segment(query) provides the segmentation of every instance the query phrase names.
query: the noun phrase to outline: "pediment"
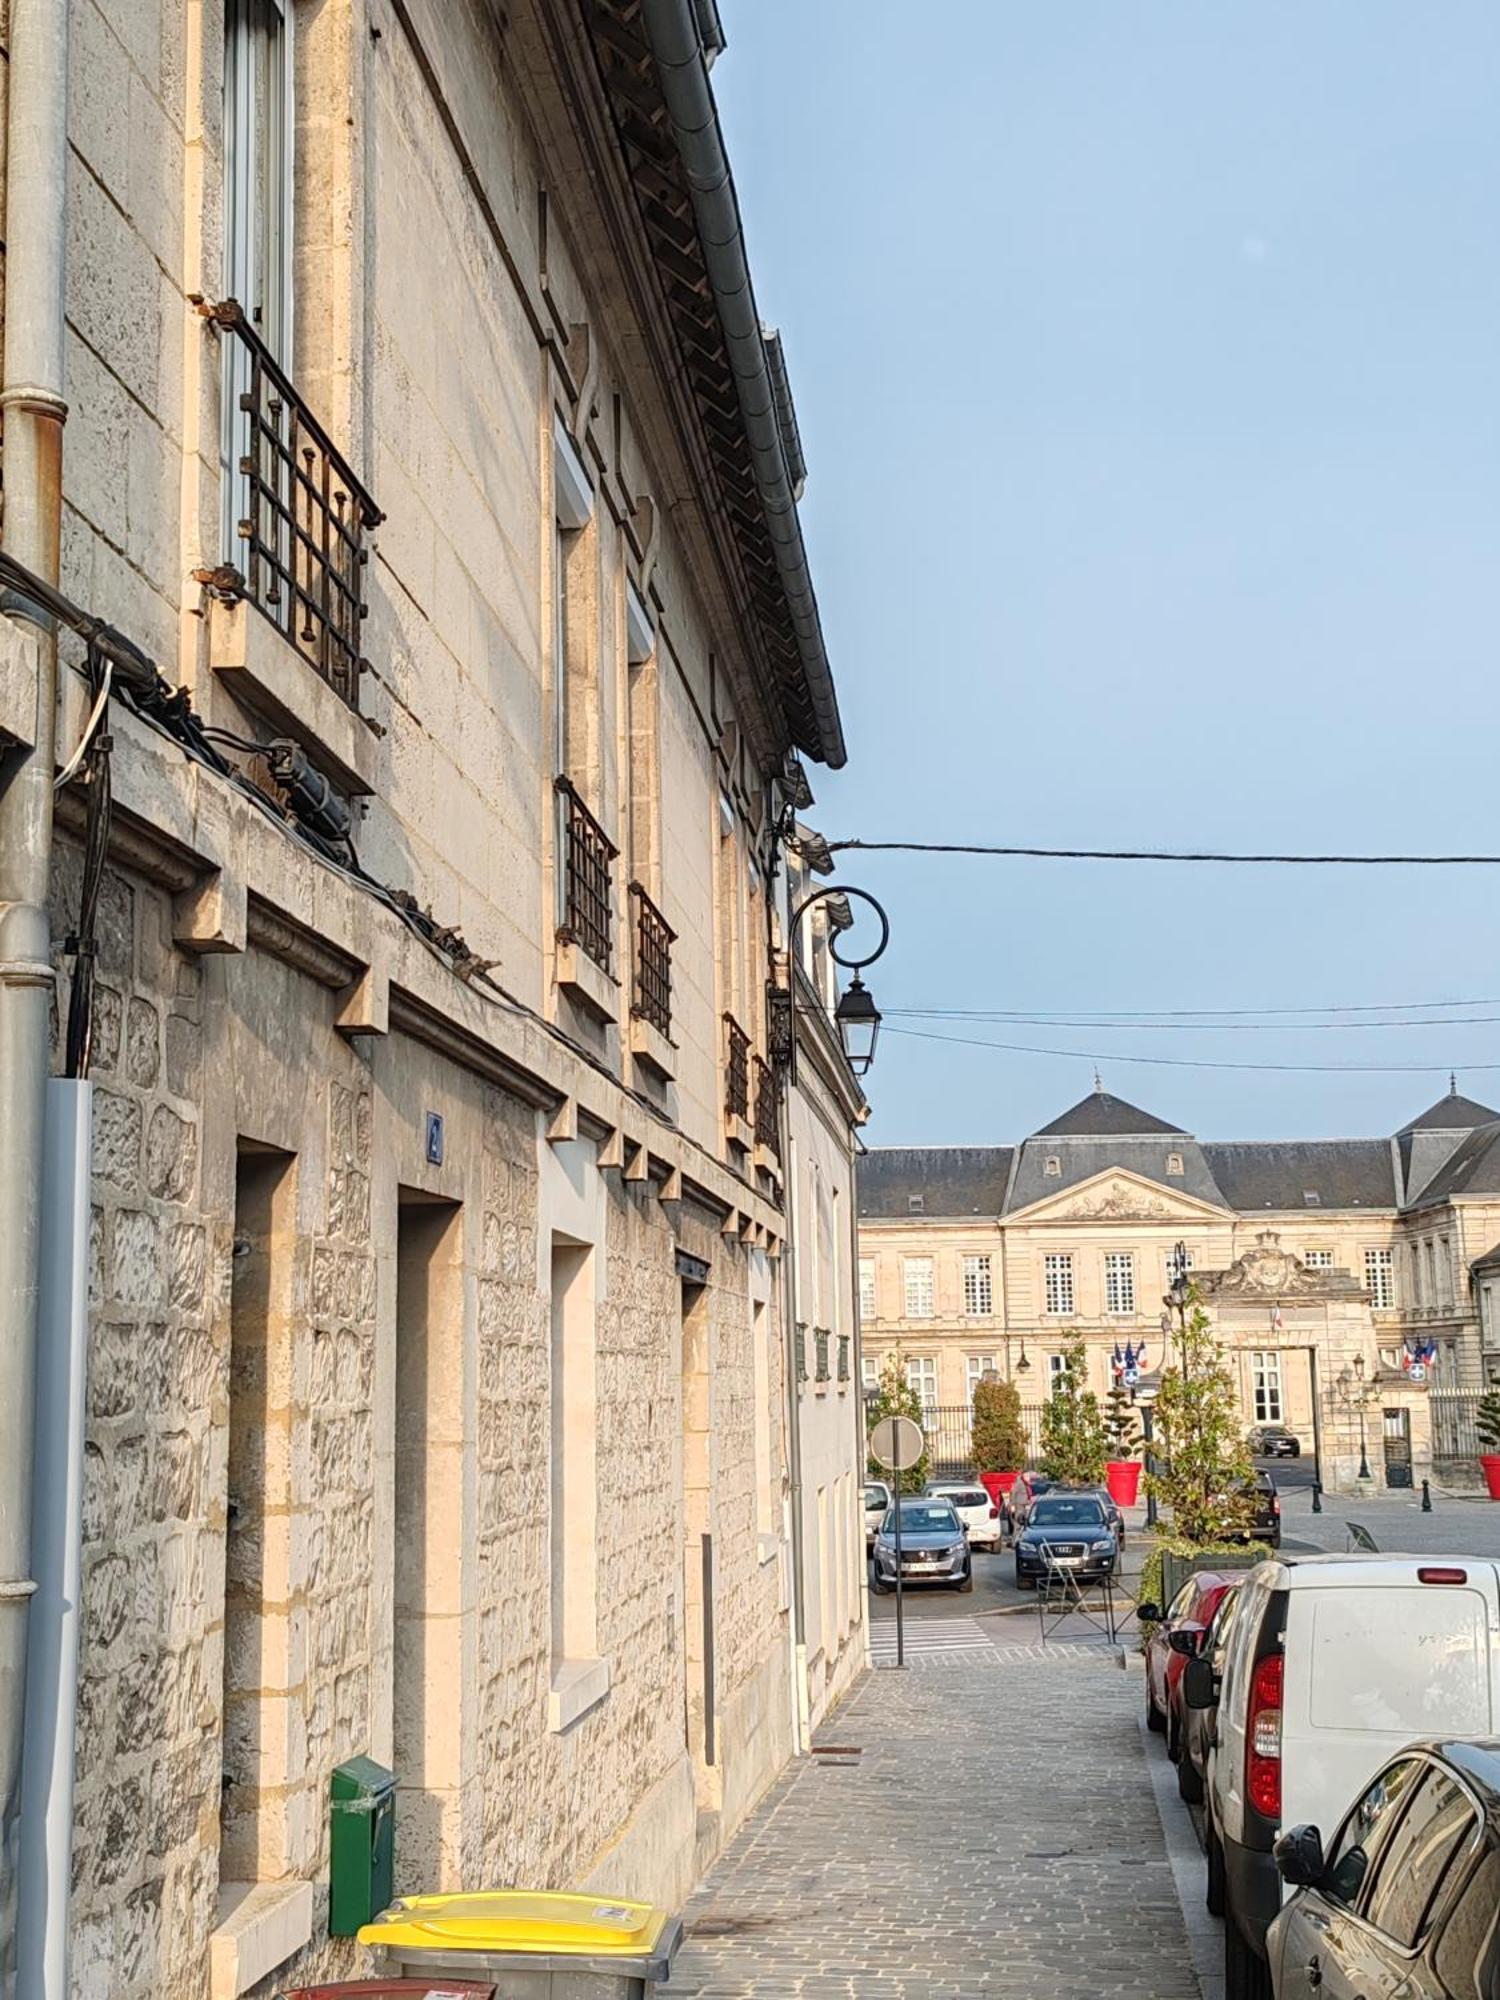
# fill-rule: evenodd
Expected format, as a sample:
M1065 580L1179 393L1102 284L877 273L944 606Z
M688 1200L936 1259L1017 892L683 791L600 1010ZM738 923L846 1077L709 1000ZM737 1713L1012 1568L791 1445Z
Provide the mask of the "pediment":
M1005 1217L1009 1223L1020 1219L1047 1223L1140 1222L1164 1224L1222 1220L1225 1212L1220 1206L1162 1186L1157 1182L1117 1167L1102 1170L1088 1180L1035 1202Z

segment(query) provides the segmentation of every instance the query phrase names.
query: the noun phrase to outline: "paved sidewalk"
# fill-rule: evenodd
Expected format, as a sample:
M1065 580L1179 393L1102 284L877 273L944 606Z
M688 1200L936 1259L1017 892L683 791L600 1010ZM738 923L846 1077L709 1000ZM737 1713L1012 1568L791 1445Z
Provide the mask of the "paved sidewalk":
M1480 1496L1434 1495L1431 1513L1421 1512L1419 1492L1393 1492L1377 1487L1367 1495L1324 1494L1321 1514L1311 1513L1311 1493L1305 1489L1282 1492L1283 1536L1288 1547L1312 1547L1340 1553L1347 1547L1347 1522L1358 1522L1370 1531L1382 1551L1500 1557L1500 1505Z
M820 1742L859 1754L813 1756L785 1775L721 1860L686 1911L689 1933L667 1996L847 1997L864 2000L1200 2000L1137 1720L1140 1677L1122 1672L1104 1647L1001 1646L995 1659L948 1658L939 1672L869 1673L820 1734Z

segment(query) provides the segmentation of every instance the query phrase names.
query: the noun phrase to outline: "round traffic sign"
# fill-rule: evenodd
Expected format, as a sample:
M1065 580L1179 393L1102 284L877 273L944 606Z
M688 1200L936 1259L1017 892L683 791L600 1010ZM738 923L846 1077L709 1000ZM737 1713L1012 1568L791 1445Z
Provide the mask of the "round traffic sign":
M869 1448L871 1457L886 1470L901 1473L911 1470L920 1462L925 1448L925 1438L921 1427L911 1418L903 1416L887 1416L877 1421L870 1434Z

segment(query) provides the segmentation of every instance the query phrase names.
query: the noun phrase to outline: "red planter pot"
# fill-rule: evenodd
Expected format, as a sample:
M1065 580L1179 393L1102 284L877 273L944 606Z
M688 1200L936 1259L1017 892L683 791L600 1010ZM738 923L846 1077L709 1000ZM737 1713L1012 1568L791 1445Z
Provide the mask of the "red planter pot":
M1480 1463L1488 1491L1489 1497L1493 1500L1500 1501L1500 1454L1481 1454Z
M1019 1471L1003 1471L979 1473L979 1479L989 1496L992 1504L998 1507L1000 1500L1010 1492L1019 1476Z
M1106 1486L1111 1497L1121 1508L1134 1506L1137 1500L1142 1469L1140 1461L1109 1461L1106 1466Z

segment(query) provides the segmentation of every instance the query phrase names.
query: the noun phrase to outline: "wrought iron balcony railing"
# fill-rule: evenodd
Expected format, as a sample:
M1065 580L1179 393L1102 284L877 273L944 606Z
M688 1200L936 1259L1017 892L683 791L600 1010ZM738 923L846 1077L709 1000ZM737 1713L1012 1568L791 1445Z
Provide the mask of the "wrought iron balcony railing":
M726 1110L729 1117L748 1120L750 1115L749 1082L749 1037L732 1016L726 1013L723 1018L726 1031Z
M780 1150L779 1104L774 1072L758 1054L754 1057L755 1081L754 1116L754 1137L757 1145L765 1147L779 1160Z
M211 310L212 321L239 344L238 352L226 350L225 363L240 386L230 459L237 457L238 536L243 547L244 594L344 701L357 709L362 660L362 623L367 614L364 571L369 557L364 536L385 518L325 430L309 410L235 300L226 300Z
M815 1381L825 1382L831 1379L830 1362L830 1330L817 1327L814 1331L815 1359Z
M841 1383L849 1382L851 1375L851 1336L845 1332L838 1335L837 1360L837 1380Z
M671 1032L671 946L677 937L640 883L631 883L630 892L635 904L635 942L633 1012L668 1038Z
M554 784L559 799L563 876L563 913L559 937L576 944L607 974L612 969L612 913L611 870L617 851L568 778L559 775Z

